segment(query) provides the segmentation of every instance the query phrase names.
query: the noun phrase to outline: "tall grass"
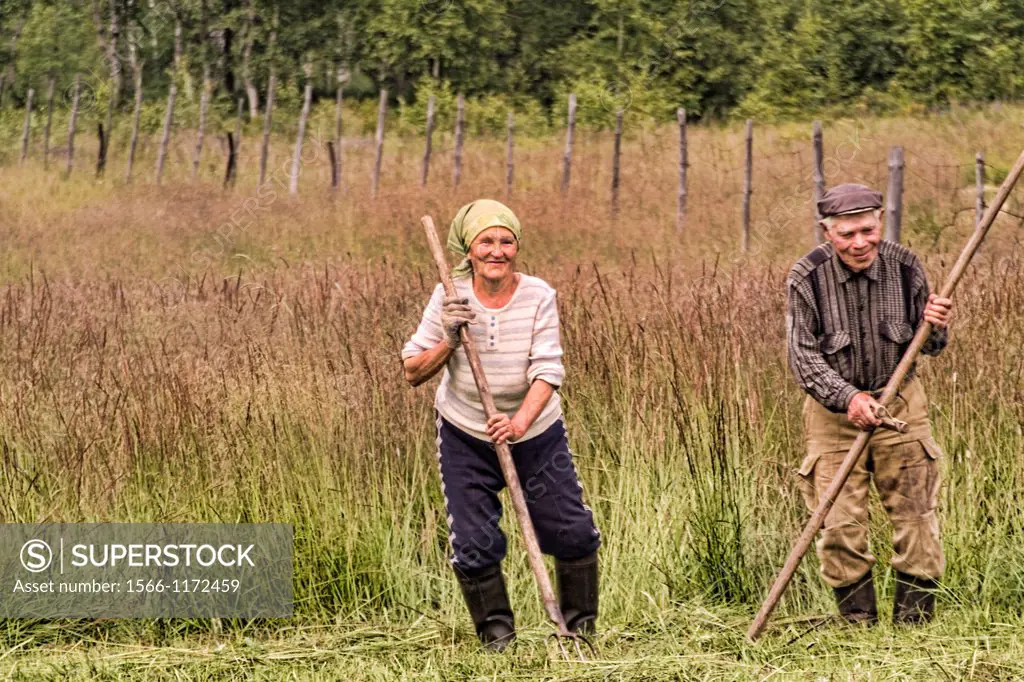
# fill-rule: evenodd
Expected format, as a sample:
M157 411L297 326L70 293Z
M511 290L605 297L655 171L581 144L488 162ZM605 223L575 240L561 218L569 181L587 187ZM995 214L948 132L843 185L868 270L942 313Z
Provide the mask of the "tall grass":
M66 182L36 166L0 169L3 288L0 296L0 521L47 521L286 522L295 524L296 624L365 623L386 627L466 621L447 563L447 532L434 455L432 388L410 389L401 379L398 351L413 329L436 279L416 219L429 212L443 225L460 203L478 195L501 196L500 143L479 142L459 191L417 187L416 141L395 142L381 199L367 198L369 152L352 152L348 193L335 199L323 192L319 165L304 175L301 201L278 194L248 214L245 202L258 196L244 173L238 189L224 193L213 182L185 183L183 165L163 188L75 174ZM798 391L785 368L783 284L788 265L810 247L809 156L802 127L760 130L755 180L756 253L737 254L738 129L693 131L690 219L683 237L674 234L672 131L648 133L628 143L621 218L613 222L605 209L607 138L583 136L569 198L557 196L557 144L524 145L513 205L527 227L521 265L558 288L568 375L562 391L571 445L602 535L602 622L617 628L644 627L683 604L684 613L752 614L806 516L791 474L802 454ZM1023 287L1019 221L1008 215L1000 220L958 294L952 344L941 357L920 362L943 459L942 521L949 566L943 581L942 610L1012 614L1024 596L1024 512L1018 502L1024 479ZM973 146L989 143L989 158L1010 158L1024 141L1018 110L947 119L858 121L859 150L833 150L845 163L833 181L874 177L891 142L949 169L948 176L908 173L904 233L923 256L937 286L971 225L973 198L955 164L973 163ZM213 627L209 622L168 621L83 624L57 630L42 623L7 621L2 632L8 646L83 636L152 642ZM506 566L519 619L529 626L544 620L516 530L504 519L512 541ZM830 598L808 557L784 600L782 614L828 611ZM882 568L889 558L887 522L876 503L871 537ZM232 215L252 216L231 228Z

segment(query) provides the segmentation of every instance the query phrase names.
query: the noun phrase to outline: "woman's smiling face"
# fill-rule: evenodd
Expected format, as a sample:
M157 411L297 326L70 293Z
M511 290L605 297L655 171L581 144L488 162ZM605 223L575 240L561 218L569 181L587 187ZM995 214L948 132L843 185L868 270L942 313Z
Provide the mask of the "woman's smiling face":
M503 227L490 227L479 234L471 243L468 256L473 268L474 275L479 275L489 280L499 281L512 276L515 270L515 261L518 251L518 241L511 231Z

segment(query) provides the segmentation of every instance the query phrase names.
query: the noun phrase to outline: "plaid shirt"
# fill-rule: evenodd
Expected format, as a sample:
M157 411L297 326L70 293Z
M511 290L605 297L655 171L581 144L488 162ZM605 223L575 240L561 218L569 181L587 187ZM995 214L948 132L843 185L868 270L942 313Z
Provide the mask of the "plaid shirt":
M929 293L926 275L918 258L908 248L893 242L881 241L875 261L861 273L852 272L837 256L831 244L826 243L816 248L794 265L787 280L788 297L787 330L789 363L801 387L822 405L834 412L845 412L854 394L860 391L877 391L887 383L913 336L922 317ZM927 355L937 355L947 344L947 330L934 328L921 351ZM907 376L913 376L913 366Z

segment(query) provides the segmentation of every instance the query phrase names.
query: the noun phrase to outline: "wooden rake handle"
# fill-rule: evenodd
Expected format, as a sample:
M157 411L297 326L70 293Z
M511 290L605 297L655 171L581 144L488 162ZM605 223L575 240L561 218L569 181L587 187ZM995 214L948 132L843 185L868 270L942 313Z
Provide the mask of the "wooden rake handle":
M556 625L558 637L573 637L572 633L568 631L553 590L550 577L544 564L521 484L512 457L509 445L505 442L494 446L511 498L514 510L526 547L530 566L534 574L548 618ZM468 357L475 382L479 392L487 419L498 413L483 370L478 351L473 343L466 324L460 328L460 339ZM421 221L425 230L430 249L436 264L441 281L447 296L457 296L448 265L431 216L422 216Z
M838 495L874 431L861 431L858 435L787 558L785 563L748 630L747 636L750 641L756 641L760 636L768 620L833 505ZM939 293L941 297L950 298L976 252L1024 169L1024 152L1023 150L965 246ZM889 404L931 333L932 324L923 320L908 347L885 387L879 401L884 407Z

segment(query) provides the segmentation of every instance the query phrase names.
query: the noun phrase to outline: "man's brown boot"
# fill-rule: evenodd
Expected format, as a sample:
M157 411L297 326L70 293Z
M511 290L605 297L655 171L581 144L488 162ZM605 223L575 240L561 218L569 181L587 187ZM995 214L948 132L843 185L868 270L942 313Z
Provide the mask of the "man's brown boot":
M833 588L840 614L847 622L871 625L877 622L878 617L875 592L873 584L872 572L870 570L867 574L851 585L837 588Z
M897 571L893 616L893 624L921 624L929 621L934 617L936 581L917 577L902 573Z

